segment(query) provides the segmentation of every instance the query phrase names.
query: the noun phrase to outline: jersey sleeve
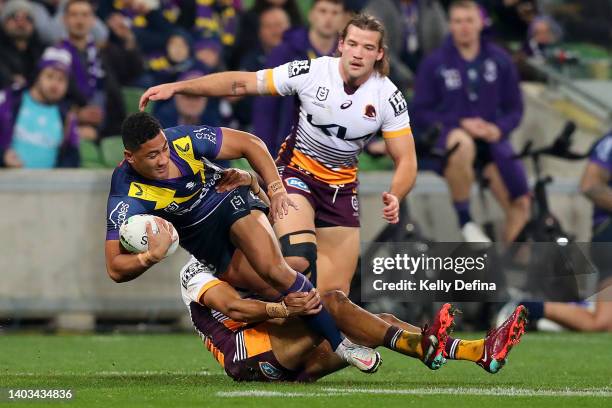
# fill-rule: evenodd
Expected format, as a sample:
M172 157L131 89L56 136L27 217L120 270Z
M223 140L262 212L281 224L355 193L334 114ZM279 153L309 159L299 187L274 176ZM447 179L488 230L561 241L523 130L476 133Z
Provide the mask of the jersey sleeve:
M412 135L410 125L410 121L408 113L408 106L403 94L393 85L391 93L390 91L382 102L383 106L383 113L382 134L385 139Z
M180 274L181 290L184 303L188 306L192 302L198 303L205 292L223 282L214 276L213 269L202 263L192 256L186 265L182 269Z
M192 156L196 160L206 159L213 160L217 157L221 148L223 136L221 128L203 125L195 126L187 126L185 125L172 128L172 135L171 142L180 156Z
M596 142L592 149L590 154L589 161L594 163L605 169L610 172L612 172L612 134L609 134Z
M258 79L265 79L267 86L267 91L272 95L279 95L284 96L298 93L307 82L312 73L312 67L315 60L295 60L274 68L257 71Z
M133 215L149 213L142 203L136 199L128 196L120 196L112 195L108 197L107 210L107 225L106 240L119 240L119 229L123 222Z

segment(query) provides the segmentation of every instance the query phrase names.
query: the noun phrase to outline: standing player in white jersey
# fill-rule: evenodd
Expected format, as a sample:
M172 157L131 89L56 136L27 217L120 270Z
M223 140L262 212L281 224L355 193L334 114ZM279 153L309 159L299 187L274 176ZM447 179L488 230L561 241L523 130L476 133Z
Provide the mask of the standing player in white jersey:
M321 292L339 290L348 293L357 262L359 250L359 210L357 196L357 157L369 139L379 131L383 134L387 149L395 164L395 170L389 191L382 194L383 218L390 223L398 223L399 203L413 186L417 170L416 157L406 104L402 94L387 77L388 69L384 28L378 20L368 15L357 15L344 27L338 47L340 58L323 57L312 60L294 61L275 68L252 72L227 72L208 75L194 80L159 85L148 89L141 98L139 107L143 110L149 100L165 100L176 94L209 96L254 95L297 95L300 105L298 119L282 147L277 160L288 193L299 208L277 221L274 227L288 262L293 268L310 276Z

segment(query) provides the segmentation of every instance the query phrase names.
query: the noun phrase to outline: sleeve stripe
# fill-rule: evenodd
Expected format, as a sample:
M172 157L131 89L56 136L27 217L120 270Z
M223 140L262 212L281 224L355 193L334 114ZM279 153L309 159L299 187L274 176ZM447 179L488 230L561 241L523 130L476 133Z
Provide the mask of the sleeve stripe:
M197 298L198 303L201 303L201 299L204 294L210 289L224 282L218 279L215 279L208 282L199 290Z
M393 131L383 131L383 138L387 139L405 136L412 136L412 132L410 127L406 128L405 128Z
M268 92L272 95L279 95L274 83L273 70L274 69L267 69L265 72L266 83Z

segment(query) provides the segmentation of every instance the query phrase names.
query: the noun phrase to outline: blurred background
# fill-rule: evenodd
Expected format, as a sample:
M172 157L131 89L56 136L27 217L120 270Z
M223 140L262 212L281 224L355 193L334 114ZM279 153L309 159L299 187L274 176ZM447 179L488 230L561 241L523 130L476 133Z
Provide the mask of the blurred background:
M146 87L225 70L257 70L293 60L335 54L338 33L354 13L367 10L382 19L388 31L392 80L412 103L421 62L443 44L448 35L448 0L347 0L343 2L296 0L115 0L85 2L68 0L0 0L0 212L0 230L4 232L0 247L0 330L173 330L191 327L179 295L178 274L188 255L180 251L132 283L115 284L107 276L104 263L105 209L112 170L123 158L123 146L119 135L122 119L138 109L138 99ZM612 27L612 2L605 0L480 0L483 36L507 50L519 75L524 111L510 139L517 153L530 141L533 149L551 145L569 120L576 124L570 150L584 153L609 130L612 117ZM433 171L421 171L404 207L400 227L387 236L377 236L385 227L380 216L382 191L390 184L392 161L374 147L360 156L360 201L363 245L373 240L463 241L445 181ZM212 99L177 96L172 100L147 107L166 128L180 123L225 126L252 132L265 140L273 157L290 127L292 100L261 98ZM531 188L546 176L552 176L545 190L548 206L560 225L547 238L584 242L591 240L592 204L580 194L579 184L587 159L572 160L542 154L536 174L531 158L524 158ZM473 218L493 240L501 240L505 212L494 201L484 182L475 183L470 198ZM467 305L466 329L488 327L491 317L477 305ZM431 313L430 305L407 304L394 311L418 320ZM418 153L420 160L432 155L431 143L424 140ZM398 308L391 299L372 308ZM245 167L245 162L233 162L232 166ZM327 2L325 10L316 9Z

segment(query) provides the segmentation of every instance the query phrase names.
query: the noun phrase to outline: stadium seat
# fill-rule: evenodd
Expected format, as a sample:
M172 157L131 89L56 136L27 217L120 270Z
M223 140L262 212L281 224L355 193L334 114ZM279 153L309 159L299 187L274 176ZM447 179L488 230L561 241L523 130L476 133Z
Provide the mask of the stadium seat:
M104 167L99 147L93 142L88 140L81 140L80 143L79 148L81 163L81 168L100 168Z
M378 158L375 158L365 153L361 153L359 157L359 170L363 172L374 171L380 171L391 170L394 168L392 160L386 156Z
M144 93L145 89L136 87L123 87L122 90L123 101L125 106L126 112L128 115L139 111L139 101L142 94ZM147 105L146 112L151 113L154 102L151 102Z
M120 136L110 136L102 139L100 143L100 148L103 162L104 166L112 168L116 167L124 158L124 148L122 140Z

